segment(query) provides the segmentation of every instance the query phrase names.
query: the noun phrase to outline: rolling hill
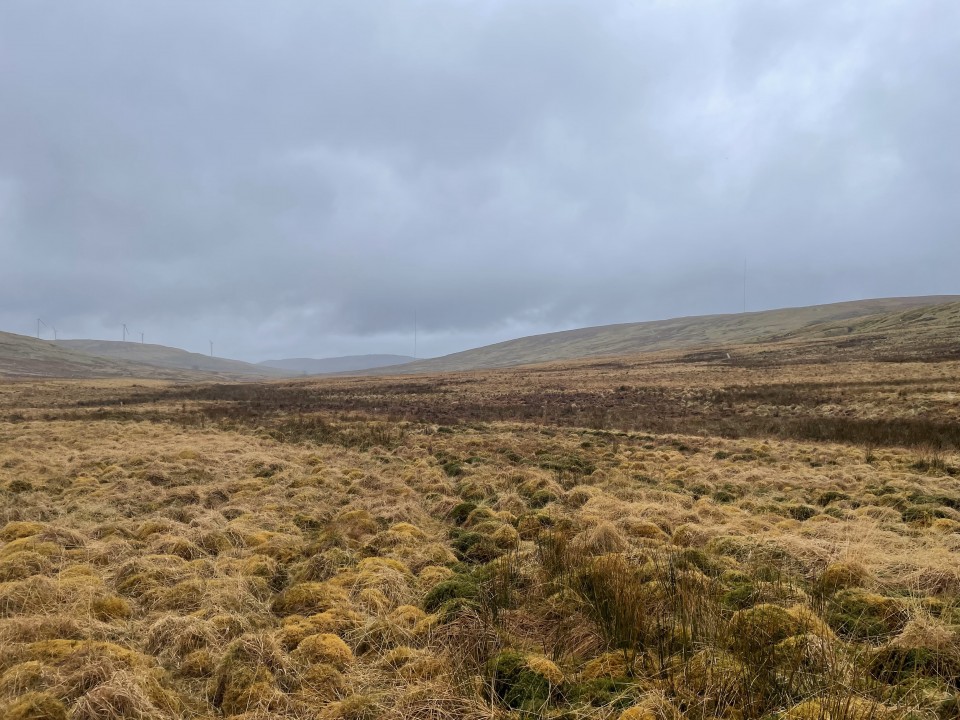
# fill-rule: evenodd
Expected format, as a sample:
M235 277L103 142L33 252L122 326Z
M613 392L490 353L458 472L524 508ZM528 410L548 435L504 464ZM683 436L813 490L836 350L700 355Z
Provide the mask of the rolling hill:
M46 377L69 378L97 378L130 377L166 379L195 379L200 376L196 373L189 377L185 373L172 371L162 368L93 355L52 342L0 331L0 377L42 378Z
M197 382L215 380L267 379L271 377L288 377L290 373L241 362L210 357L162 346L115 342L83 340L48 341L11 333L0 332L0 377L25 378L131 378Z
M960 296L926 296L918 297L874 299L805 307L736 314L700 316L645 322L599 326L526 337L432 359L419 361L400 366L368 371L364 374L404 374L446 372L485 369L603 356L619 356L645 352L707 348L765 342L816 340L851 333L866 336L883 328L902 330L913 313L922 318L924 308L952 306L960 302ZM917 325L910 332L927 333L936 327L927 321L927 325Z
M309 358L297 358L263 361L257 365L300 374L312 375L332 373L339 373L366 370L404 364L414 361L413 356L369 354L365 355L347 356L319 359Z
M87 355L113 360L171 370L205 373L212 373L225 376L262 378L269 377L290 377L290 372L264 366L191 352L177 348L159 345L128 342L79 339L55 341L57 346Z

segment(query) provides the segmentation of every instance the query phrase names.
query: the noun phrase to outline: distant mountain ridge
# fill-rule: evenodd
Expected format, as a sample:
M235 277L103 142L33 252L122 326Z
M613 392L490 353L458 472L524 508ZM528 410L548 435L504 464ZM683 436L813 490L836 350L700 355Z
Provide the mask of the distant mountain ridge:
M368 354L317 359L311 358L294 358L263 361L257 365L295 373L311 375L360 371L405 364L416 360L411 356L384 354Z

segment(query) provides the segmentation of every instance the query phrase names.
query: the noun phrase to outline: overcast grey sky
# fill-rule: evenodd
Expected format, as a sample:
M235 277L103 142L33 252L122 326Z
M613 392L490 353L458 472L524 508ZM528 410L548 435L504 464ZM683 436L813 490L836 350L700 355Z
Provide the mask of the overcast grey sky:
M757 309L870 297L960 292L960 3L955 0L524 0L82 1L4 0L0 5L0 329L31 334L39 316L66 336L119 339L121 322L153 341L205 352L212 338L218 354L246 359L411 351L414 310L419 315L419 355L437 355L521 335L588 325L741 310L743 258L748 257L749 306Z

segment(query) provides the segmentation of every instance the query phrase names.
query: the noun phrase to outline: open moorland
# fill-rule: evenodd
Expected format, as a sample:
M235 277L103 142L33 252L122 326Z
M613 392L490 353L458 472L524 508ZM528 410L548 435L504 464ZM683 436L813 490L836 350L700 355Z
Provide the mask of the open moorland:
M876 342L805 341L655 354L456 374L190 385L128 380L8 381L0 389L0 718L176 719L570 718L783 720L944 720L960 717L960 364L950 342L877 350Z

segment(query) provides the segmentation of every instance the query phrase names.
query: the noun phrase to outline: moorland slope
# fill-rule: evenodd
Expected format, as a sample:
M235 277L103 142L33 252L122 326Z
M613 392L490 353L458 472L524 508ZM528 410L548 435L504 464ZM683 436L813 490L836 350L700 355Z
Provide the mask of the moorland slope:
M152 366L159 368L262 378L267 377L286 377L290 373L270 367L186 351L182 349L160 345L130 342L79 339L57 341L57 345L90 355Z
M808 340L833 337L849 333L864 337L899 328L917 312L916 321L931 317L935 323L938 314L924 314L920 309L953 305L955 309L960 295L875 299L746 313L689 317L656 321L598 326L526 337L382 370L374 371L378 374L432 373L496 368L593 357L630 355L634 353L734 346L783 340ZM926 337L935 329L928 318L919 329ZM948 312L943 319L952 320Z
M51 342L12 333L0 332L0 377L53 377L76 378L133 377L141 373L147 376L167 379L171 377L169 373L162 372L160 368L151 368L105 357L93 355Z
M12 333L0 332L0 378L130 378L195 382L219 380L265 379L290 375L282 371L220 358L213 358L172 348L155 345L85 340L75 340L52 342Z

